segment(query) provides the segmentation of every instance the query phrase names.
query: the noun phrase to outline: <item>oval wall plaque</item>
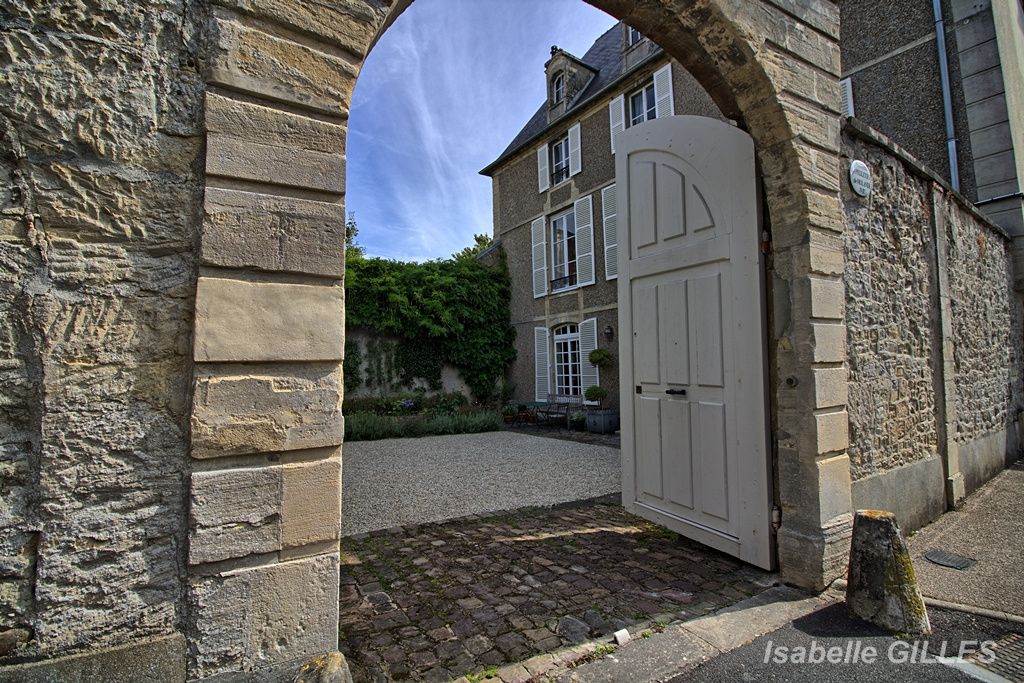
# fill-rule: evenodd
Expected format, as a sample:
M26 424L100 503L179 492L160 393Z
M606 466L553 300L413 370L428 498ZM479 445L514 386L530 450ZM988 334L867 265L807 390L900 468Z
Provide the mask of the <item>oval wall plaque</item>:
M852 188L856 194L862 197L866 197L872 192L872 179L869 167L863 161L855 160L850 165L849 177Z

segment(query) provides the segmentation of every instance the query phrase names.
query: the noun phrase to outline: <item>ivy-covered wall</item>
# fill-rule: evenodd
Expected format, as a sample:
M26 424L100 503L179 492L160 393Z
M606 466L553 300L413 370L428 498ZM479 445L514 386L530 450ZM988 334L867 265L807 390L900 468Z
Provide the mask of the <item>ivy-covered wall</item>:
M453 369L477 401L493 398L498 380L515 356L509 306L510 286L504 259L487 265L472 257L414 263L359 257L348 260L346 274L347 338L344 368L346 394L383 393L406 390L419 386L431 390L457 390Z
M449 365L430 362L420 362L420 354L410 353L410 342L389 336L384 336L370 329L349 327L346 332L345 353L345 398L351 398L388 395L422 390L430 394L438 392L460 392L468 397L473 393L457 369Z

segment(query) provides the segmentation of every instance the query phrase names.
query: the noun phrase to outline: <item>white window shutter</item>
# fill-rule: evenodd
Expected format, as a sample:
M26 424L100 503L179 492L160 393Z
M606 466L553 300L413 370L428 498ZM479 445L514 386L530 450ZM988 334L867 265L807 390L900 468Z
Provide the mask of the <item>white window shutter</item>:
M656 114L656 118L661 118L674 115L674 102L672 82L672 67L671 62L655 72L653 78L655 94Z
M549 188L550 180L548 154L548 147L546 144L539 147L536 152L537 156L538 188L539 192L544 192Z
M589 356L591 352L598 348L597 329L597 318L593 318L582 321L579 326L579 339L581 362L581 388L584 393L588 387L599 385L599 372L597 367L590 363Z
M601 194L603 225L603 233L605 264L606 279L611 280L617 278L617 198L616 185L614 184L602 189Z
M589 195L578 200L574 204L576 236L577 282L579 286L594 284L595 280L594 241L592 199Z
M570 176L578 174L582 170L581 165L581 148L580 125L578 123L569 128L568 132L569 150L569 168Z
M855 117L855 109L852 82L850 78L845 78L840 81L841 95L841 108L843 116L850 117Z
M620 95L612 100L609 105L610 135L611 142L610 143L612 153L615 153L615 140L616 134L624 130L625 126L625 112L624 97Z
M535 327L535 401L546 401L550 390L549 363L549 333L546 327Z
M532 248L533 286L534 299L543 296L547 293L548 281L546 263L546 219L542 217L533 221L531 226Z

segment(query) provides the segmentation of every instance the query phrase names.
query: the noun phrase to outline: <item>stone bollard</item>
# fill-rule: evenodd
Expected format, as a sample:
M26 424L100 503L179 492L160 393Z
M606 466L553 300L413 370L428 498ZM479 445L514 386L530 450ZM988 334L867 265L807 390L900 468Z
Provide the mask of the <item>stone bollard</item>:
M876 510L858 510L854 522L849 565L846 598L848 609L852 615L897 633L926 634L930 632L929 620L909 553L893 513Z
M300 668L291 683L352 683L353 681L345 656L338 652L330 652L313 658L305 662Z

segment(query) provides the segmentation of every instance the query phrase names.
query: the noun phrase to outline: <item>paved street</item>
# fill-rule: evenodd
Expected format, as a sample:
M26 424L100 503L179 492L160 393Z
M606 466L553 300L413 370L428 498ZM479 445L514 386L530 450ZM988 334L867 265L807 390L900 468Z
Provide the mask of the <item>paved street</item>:
M531 677L556 662L549 654L628 626L634 634L660 620L692 619L763 591L771 585L774 577L630 515L614 502L521 510L501 514L357 535L342 540L341 645L359 681L379 676L443 681L526 659L517 676Z
M1021 625L945 610L929 609L933 632L929 637L916 640L900 640L877 628L847 616L845 603L840 603L796 620L789 625L756 639L750 643L713 659L695 669L673 679L672 683L716 683L723 681L810 683L843 683L850 681L889 683L896 681L927 683L966 683L978 679L960 670L937 662L921 663L925 645L932 655L938 655L945 641L948 656L963 644L989 640L997 643L1016 640L1014 634L1024 629ZM811 648L812 642L826 652L831 648L838 648L843 652L864 652L871 646L878 654L877 661L868 664L854 654L848 658L858 663L765 663L766 651L771 659L782 659L797 647ZM999 646L994 648L997 664L985 666L999 671L999 658L1004 652ZM1002 670L1004 677L1014 675L1008 670Z
M346 536L406 524L441 521L471 514L480 514L534 505L550 505L601 496L620 491L619 449L504 431L488 433L346 443L344 449L342 534Z
M1018 461L1015 465L1000 474L969 497L961 509L949 513L910 537L908 543L924 596L1024 616L1024 483L1024 461ZM932 549L941 549L977 560L975 565L964 571L938 566L924 559L922 555Z

